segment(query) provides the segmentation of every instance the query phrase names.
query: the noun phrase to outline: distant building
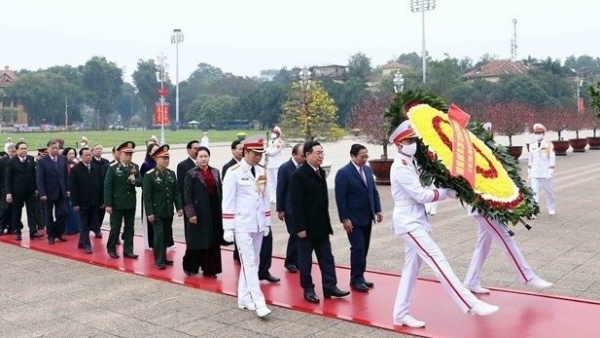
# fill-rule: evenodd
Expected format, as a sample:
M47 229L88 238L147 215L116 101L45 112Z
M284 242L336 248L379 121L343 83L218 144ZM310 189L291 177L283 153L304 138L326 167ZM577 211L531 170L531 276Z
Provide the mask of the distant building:
M479 67L477 67L462 75L462 79L465 81L473 81L477 79L481 79L495 83L499 81L501 76L512 75L525 74L531 70L531 66L526 65L520 61L514 62L507 60L493 60Z
M407 65L392 60L387 63L381 67L382 71L382 77L385 77L391 74L394 74L399 71L403 72L412 68L411 67Z
M28 124L28 115L23 105L7 95L3 89L9 87L16 79L16 74L6 66L4 70L0 70L0 122L3 126L26 125Z
M341 65L326 65L324 66L313 66L308 69L311 75L311 79L316 80L324 79L325 78L329 78L336 82L341 83L345 82L348 78L347 66ZM296 68L292 68L292 78L295 80L299 80L300 76L299 75L303 68L294 67Z

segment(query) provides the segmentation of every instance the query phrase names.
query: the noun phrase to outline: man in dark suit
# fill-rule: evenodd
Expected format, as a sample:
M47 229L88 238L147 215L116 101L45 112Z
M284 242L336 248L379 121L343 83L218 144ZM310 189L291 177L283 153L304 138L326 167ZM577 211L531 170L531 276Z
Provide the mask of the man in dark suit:
M28 228L30 233L30 239L43 237L43 235L37 233L37 226L34 220L34 199L37 194L36 177L36 172L34 160L32 156L27 155L27 144L21 141L16 144L17 156L9 160L7 164L5 181L6 187L6 202L12 205L12 223L15 233L15 237L18 241L22 239L21 232L23 228L23 224L21 220L23 205L27 206L26 207Z
M278 180L276 188L276 209L279 219L285 222L289 236L287 246L284 266L289 272L294 273L298 272L297 233L294 228L293 219L293 214L291 196L291 179L293 174L300 165L304 163L303 147L304 143L297 143L292 150L292 156L289 161L282 164L278 171Z
M103 146L100 144L95 144L92 150L92 157L91 162L99 167L101 171L102 181L103 183L109 166L110 162L106 159L102 157L103 150ZM105 216L105 211L104 206L102 203L98 205L97 215L95 219L93 225L92 230L95 234L95 238L102 238L102 234L101 229Z
M4 234L5 229L9 235L15 232L12 225L12 206L6 202L6 170L8 163L8 161L16 156L16 149L14 144L10 143L5 147L7 154L0 159L0 208L1 206L0 215L0 235Z
M94 231L96 224L98 211L103 203L103 177L102 168L93 162L92 155L92 149L85 147L79 150L80 162L72 168L69 177L69 186L74 211L79 214L80 224L80 236L78 244L78 248L84 249L86 253L91 254L92 250L90 239L90 231Z
M369 288L374 286L372 282L366 281L364 277L373 221L381 222L383 218L379 195L375 185L371 168L366 165L368 158L368 151L365 146L358 144L352 144L350 151L351 161L337 172L335 179L335 196L340 220L347 234L350 243L351 261L351 272L350 285L353 290L360 292L368 292Z
M37 183L39 195L44 207L44 214L48 237L48 244L55 244L55 239L66 242L67 238L64 234L66 218L67 217L66 198L70 196L67 180L68 176L66 158L59 153L59 140L50 140L47 145L49 155L40 159L37 164ZM56 218L54 221L54 214Z
M312 261L312 252L315 252L321 272L324 298L348 296L349 292L340 290L337 286L337 281L334 258L332 254L331 245L329 236L333 234L328 207L328 190L324 170L320 167L323 161L324 155L323 149L318 141L307 141L303 147L303 151L306 161L292 176L291 188L292 206L292 211L294 218L294 227L297 232L298 261L300 274L300 282L304 292L304 297L308 302L316 303L320 301L315 293L311 275Z
M195 168L197 164L196 160L198 151L199 144L199 140L193 140L187 143L187 148L188 158L178 163L177 168L177 174L178 188L181 196L183 196L184 190L184 181L185 175L190 169Z

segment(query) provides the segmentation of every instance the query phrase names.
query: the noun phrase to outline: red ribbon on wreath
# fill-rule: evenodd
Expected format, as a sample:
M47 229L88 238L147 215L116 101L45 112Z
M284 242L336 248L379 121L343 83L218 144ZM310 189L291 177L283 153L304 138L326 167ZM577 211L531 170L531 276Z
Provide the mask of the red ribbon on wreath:
M449 109L448 114L453 132L453 145L452 150L453 154L452 163L450 170L451 176L461 176L467 180L473 188L475 185L476 170L475 149L470 139L468 130L466 128L470 117L471 116L452 103Z

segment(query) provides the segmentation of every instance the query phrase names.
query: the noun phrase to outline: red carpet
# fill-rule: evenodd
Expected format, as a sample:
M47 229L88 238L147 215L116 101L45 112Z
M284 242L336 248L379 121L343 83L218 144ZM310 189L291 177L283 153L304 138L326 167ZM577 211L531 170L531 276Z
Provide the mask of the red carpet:
M375 283L375 287L367 294L353 292L349 297L340 299L322 300L320 304L314 305L303 300L297 274L284 273L283 259L274 257L271 272L283 280L276 284L263 283L262 288L268 303L287 308L337 318L371 326L427 337L600 337L600 327L597 322L600 317L600 302L543 295L499 289L493 289L492 295L480 297L485 301L500 306L500 312L488 317L478 317L461 314L436 281L422 279L418 280L413 297L411 313L417 318L427 322L426 329L411 329L393 326L391 315L400 276L381 272L368 272L366 279ZM141 255L138 260L123 259L109 259L104 246L108 234L106 233L101 246L99 239L92 239L94 253L89 255L76 248L77 236L69 236L69 242L48 245L45 237L31 243L26 235L19 244L11 234L0 237L0 241L91 264L123 271L215 292L231 295L236 294L238 266L233 263L231 250L223 250L223 273L215 280L197 276L188 277L182 272L181 261L186 246L178 242L176 251L169 251L168 256L175 261L175 266L160 271L154 268L152 251L142 251L142 238L136 237L136 253ZM344 267L337 267L337 274L340 288L348 290L349 270ZM320 290L320 275L316 266L312 270L317 293L322 298ZM231 307L236 304L232 298Z

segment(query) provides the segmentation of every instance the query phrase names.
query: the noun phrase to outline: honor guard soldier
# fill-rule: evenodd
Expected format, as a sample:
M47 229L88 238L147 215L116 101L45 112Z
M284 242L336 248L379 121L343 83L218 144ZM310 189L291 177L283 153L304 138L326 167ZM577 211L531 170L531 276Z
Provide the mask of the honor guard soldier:
M552 142L544 140L546 127L536 122L533 127L536 140L533 144L530 144L530 149L528 161L528 174L531 181L531 186L534 193L535 202L539 203L539 197L540 185L545 190L546 202L549 215L555 215L555 205L554 194L551 180L553 176L555 168L555 154Z
M107 249L108 253L111 258L120 258L115 249L117 244L122 222L124 222L123 237L124 244L123 249L123 256L129 258L135 259L139 256L133 253L134 222L136 207L136 187L141 187L142 181L139 171L139 166L131 161L135 146L135 142L128 141L118 146L116 150L120 153L120 159L109 166L104 183L104 199L106 211L110 216L110 232L107 244Z
M172 265L173 261L166 259L166 251L168 239L165 235L167 229L172 228L173 218L173 207L175 206L178 216L181 217L183 213L180 193L175 172L167 168L169 164L169 145L166 144L159 147L152 156L156 162L156 168L147 171L143 179L143 201L148 220L154 230L153 247L156 269L163 270L168 265Z
M260 288L258 272L261 247L263 238L269 235L271 226L269 196L265 169L259 164L265 151L263 137L256 136L246 140L243 144L244 157L235 165L228 170L223 183L223 189L222 212L224 233L223 238L226 242L231 242L235 239L239 252L241 263L241 270L238 283L238 308L256 311L257 316L264 317L272 312L267 308L264 296Z
M403 239L405 247L405 261L395 303L393 315L393 321L395 325L404 325L410 327L425 327L425 322L416 319L409 314L410 297L420 269L421 263L425 262L431 268L443 287L463 312L483 316L492 314L498 311L498 307L486 303L476 298L457 278L443 253L430 236L431 226L428 221L424 204L445 199L449 197L456 198L456 192L448 189L423 187L420 181L418 170L413 161L413 157L417 150L417 136L413 131L409 121L404 121L397 128L388 140L399 148L390 171L392 196L395 204L393 212L392 231Z

